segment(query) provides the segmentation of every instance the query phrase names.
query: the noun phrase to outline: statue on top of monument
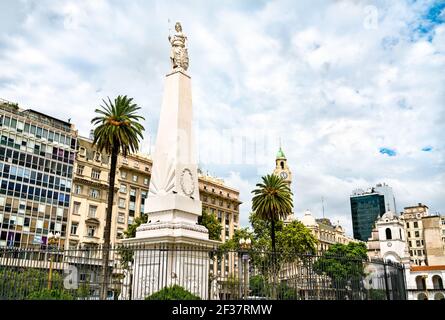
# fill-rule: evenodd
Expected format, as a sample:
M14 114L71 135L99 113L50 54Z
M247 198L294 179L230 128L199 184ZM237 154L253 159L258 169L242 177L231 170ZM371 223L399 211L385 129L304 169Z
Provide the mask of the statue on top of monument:
M176 32L173 36L169 36L168 38L172 46L170 56L171 61L173 70L178 69L176 68L182 69L186 71L189 65L188 50L187 52L186 43L187 37L182 31L182 26L178 21L175 25Z

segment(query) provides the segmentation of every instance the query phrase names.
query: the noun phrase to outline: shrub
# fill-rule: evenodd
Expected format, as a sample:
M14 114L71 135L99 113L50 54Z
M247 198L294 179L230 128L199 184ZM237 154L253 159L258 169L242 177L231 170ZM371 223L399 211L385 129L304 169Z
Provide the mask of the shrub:
M27 297L28 300L73 300L73 296L69 293L63 290L57 289L43 289L39 291L35 291L29 294Z
M371 288L369 291L369 296L370 300L387 300L386 291L382 289L375 289Z
M176 285L174 285L170 287L166 287L159 291L150 295L150 296L146 297L145 300L200 300L200 297L194 295L180 286Z

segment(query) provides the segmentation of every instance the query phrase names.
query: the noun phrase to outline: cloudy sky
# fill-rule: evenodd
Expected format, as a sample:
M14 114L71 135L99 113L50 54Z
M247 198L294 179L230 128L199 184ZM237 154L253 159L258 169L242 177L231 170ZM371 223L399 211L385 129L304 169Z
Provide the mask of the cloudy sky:
M102 98L128 94L142 107L146 129L142 151L153 151L163 90L163 78L170 68L168 34L173 31L174 22L181 21L189 40L190 73L192 80L194 115L200 165L203 170L220 177L241 192L241 223L247 226L250 209L250 192L263 175L272 171L280 139L292 171L295 214L300 217L307 208L321 218L321 197L325 197L325 216L344 225L351 235L349 196L354 188L366 188L382 181L393 187L398 209L421 202L427 204L432 212L445 212L445 162L445 3L441 1L194 1L90 1L0 0L0 97L63 119L71 118L82 135L87 136L91 128L89 122Z

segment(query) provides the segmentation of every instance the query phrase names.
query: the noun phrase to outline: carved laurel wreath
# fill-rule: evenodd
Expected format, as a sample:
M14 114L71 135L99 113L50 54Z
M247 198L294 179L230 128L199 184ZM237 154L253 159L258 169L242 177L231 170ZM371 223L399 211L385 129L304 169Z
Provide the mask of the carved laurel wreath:
M187 168L186 168L182 170L181 177L180 181L182 190L184 193L185 194L189 196L193 194L195 186L194 183L192 172ZM185 177L186 173L189 177L189 181L186 181L187 178ZM190 185L186 185L186 182L190 182Z

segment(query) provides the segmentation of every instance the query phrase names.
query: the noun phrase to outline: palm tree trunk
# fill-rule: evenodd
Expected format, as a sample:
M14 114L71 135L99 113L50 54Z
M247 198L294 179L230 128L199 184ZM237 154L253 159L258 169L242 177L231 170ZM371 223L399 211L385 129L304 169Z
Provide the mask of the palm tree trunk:
M276 299L277 297L276 287L277 283L276 270L276 253L275 234L275 219L271 219L271 234L272 254L272 274L273 278L272 291L272 299Z
M106 218L106 222L104 230L104 239L102 255L102 283L100 295L100 300L106 300L110 276L109 273L109 266L110 239L111 233L112 213L114 197L114 191L115 179L117 163L118 152L119 148L115 145L111 154L111 162L109 174L108 200L107 207Z

